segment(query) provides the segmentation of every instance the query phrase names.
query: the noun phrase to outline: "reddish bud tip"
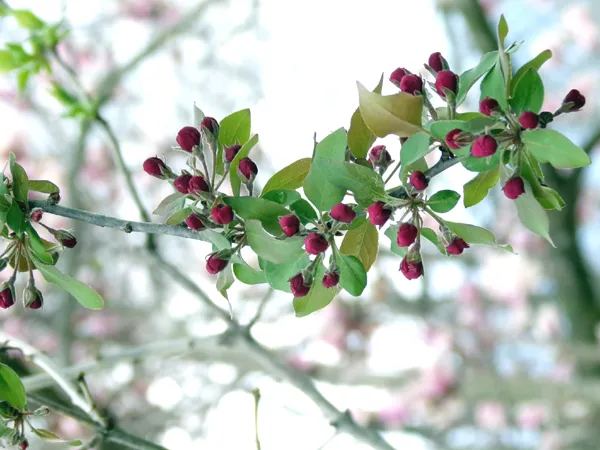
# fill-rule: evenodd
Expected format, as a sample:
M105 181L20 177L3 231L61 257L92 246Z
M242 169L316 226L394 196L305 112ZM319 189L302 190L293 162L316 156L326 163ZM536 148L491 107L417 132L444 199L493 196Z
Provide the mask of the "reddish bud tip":
M145 160L143 164L143 170L148 174L152 176L160 179L164 179L166 175L164 175L167 171L167 167L165 163L161 159L157 157L152 157Z
M387 221L390 217L393 211L390 209L385 207L385 203L381 202L375 202L367 208L369 219L373 225L378 226L383 226Z
M506 197L512 200L516 199L525 192L524 180L520 177L515 177L508 180L505 184L503 190Z
M485 97L480 103L479 109L481 113L487 116L492 116L495 111L499 110L499 103L494 99L490 97Z
M417 279L423 275L423 265L421 261L409 261L406 256L402 261L400 265L400 270L405 277L409 280Z
M478 137L474 142L472 148L472 153L474 157L487 157L492 155L496 153L498 146L497 142L492 136L488 135L484 135Z
M572 105L569 109L569 111L578 111L585 106L586 102L586 97L581 94L579 90L573 88L566 96L563 101L563 104L572 103Z
M228 224L232 222L234 217L232 208L227 205L216 205L211 210L211 215L214 222L218 224L224 225Z
M239 171L244 178L248 182L252 182L258 173L258 169L256 164L248 157L244 157L246 158L241 159L238 167Z
M452 93L456 94L458 86L458 75L448 70L443 70L445 71L438 72L435 83L436 90L440 96L445 98L446 96L445 90L451 91Z
M242 146L236 144L226 148L224 152L225 160L229 163L231 163L234 159L241 149Z
M340 203L334 206L333 206L330 212L330 216L335 220L344 223L351 223L357 215L352 208L348 205Z
M414 224L410 223L404 223L398 228L397 239L397 243L399 247L407 247L414 243L416 239L418 233L418 229Z
M192 177L191 175L187 174L183 174L181 175L175 179L173 184L175 189L179 192L183 194L188 194L190 190L189 188L189 184Z
M220 258L217 253L212 253L208 258L206 264L206 268L207 272L214 275L220 272L226 268L228 264L228 260Z
M215 119L211 117L204 117L201 122L201 128L204 132L208 131L211 135L215 137L218 135L219 129L219 124L216 119Z
M187 126L179 131L177 135L176 140L180 147L187 152L191 152L195 146L199 145L201 136L199 131L195 127Z
M428 185L428 181L426 177L423 173L419 171L414 171L416 172L412 172L409 178L410 183L416 190L421 191L426 189Z
M310 284L306 284L306 282L303 277L302 273L299 273L293 277L289 280L290 284L290 288L295 298L296 297L304 297L310 292L311 286Z
M533 112L527 111L521 113L519 118L519 122L523 128L528 129L534 129L538 127L539 123L539 116Z
M402 80L405 75L409 74L407 70L403 68L398 68L392 72L390 76L390 81L399 88Z
M462 130L458 129L454 129L447 134L445 139L446 143L450 149L452 149L456 150L461 148L461 146L457 141L457 139L462 132Z
M469 248L470 248L469 244L466 243L463 239L459 237L455 237L453 241L446 248L446 250L449 254L454 255L459 255L463 253L464 249Z
M208 184L206 180L203 176L194 176L189 179L188 185L188 189L189 193L196 194L200 192L207 192L210 190Z
M8 280L0 285L0 308L7 309L14 305L14 285L12 281Z
M402 79L400 83L400 89L404 92L413 95L417 93L422 92L423 86L423 82L420 76L413 74L408 74L410 75L405 75Z
M368 158L373 166L386 166L386 167L390 164L391 160L391 156L387 150L385 145L379 145L373 147L369 152Z
M28 287L24 292L23 302L26 309L30 309L34 310L41 309L43 305L43 297L40 291L34 287Z
M338 272L326 272L324 276L322 281L322 285L326 288L330 288L334 287L339 283L339 279L340 277Z
M279 220L279 223L281 227L284 234L289 237L296 235L299 231L300 226L300 222L298 217L292 214L281 217Z
M329 245L325 237L318 233L314 232L307 235L304 241L305 248L308 253L313 255L317 255L321 253L326 251Z
M27 440L28 439L24 439L19 445L20 450L27 450L29 448L29 444Z
M43 212L42 209L38 208L34 208L31 212L30 217L32 221L37 223L40 222L43 216Z
M440 72L446 69L448 65L445 59L440 52L436 52L431 54L428 60L428 64L434 71L439 72Z
M185 222L188 227L193 230L201 230L205 228L205 226L201 218L201 217L194 213L192 214L186 218Z

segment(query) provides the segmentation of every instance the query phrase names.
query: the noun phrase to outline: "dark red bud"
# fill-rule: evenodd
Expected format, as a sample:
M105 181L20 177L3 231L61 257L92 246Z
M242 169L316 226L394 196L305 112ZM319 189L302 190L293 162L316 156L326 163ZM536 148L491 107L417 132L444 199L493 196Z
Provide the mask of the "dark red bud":
M569 108L569 111L578 111L585 106L586 102L586 97L581 94L579 90L573 88L566 96L563 101L563 104L572 103L574 104Z
M373 225L378 226L382 226L385 224L392 214L393 210L385 207L385 203L381 202L375 202L367 208L369 219Z
M0 308L7 309L14 305L14 286L10 280L1 284L0 291Z
M327 272L324 276L322 281L322 285L326 288L330 288L334 287L339 283L339 279L340 277L338 272Z
M225 160L229 163L231 163L239 152L240 151L242 146L236 144L226 148L224 152L225 156Z
M416 190L421 191L426 189L428 185L428 181L426 177L423 173L419 171L414 171L416 172L412 172L409 178L410 183Z
M220 272L226 268L228 264L228 260L218 257L216 253L212 253L208 258L206 264L206 268L207 272L214 275Z
M179 131L177 135L176 140L180 147L187 152L191 152L195 146L199 145L201 136L199 131L195 127L187 126Z
M461 148L461 146L457 141L458 136L462 133L462 130L458 129L454 129L447 134L445 139L446 143L450 149L452 149L456 150Z
M194 213L191 214L191 215L187 217L185 221L187 226L191 229L194 230L201 230L205 228L205 226L203 222L202 221L201 217Z
M244 157L246 158L241 159L238 167L240 172L245 179L250 182L254 180L258 172L257 165L248 157Z
M206 180L203 176L194 176L189 179L188 188L189 193L196 194L200 192L207 192L210 190L208 184Z
M436 52L431 54L428 60L428 64L434 71L439 72L440 72L447 68L447 63L443 56L442 56L440 52Z
M189 192L189 183L192 177L191 175L187 174L183 174L181 175L175 179L173 184L175 189L179 192L183 194L188 194Z
M300 222L298 217L292 214L281 217L279 220L279 223L285 235L289 237L296 235L298 233L300 226Z
M539 123L539 116L533 112L527 111L521 113L519 118L519 122L523 128L528 129L534 129L538 127Z
M503 190L506 197L512 200L517 199L521 195L525 193L525 188L523 179L520 177L515 177L508 180L505 184Z
M390 81L399 88L402 80L405 75L409 74L407 70L403 68L398 68L392 72L390 76Z
M29 448L29 444L27 439L24 439L19 445L20 450L27 450Z
M416 239L418 233L418 229L414 224L410 223L404 223L398 228L397 239L397 243L399 247L407 247L414 243Z
M469 248L470 248L469 244L465 242L462 238L458 237L455 237L453 241L446 247L446 250L449 254L454 255L459 255L463 253L464 249Z
M318 233L314 232L307 235L304 241L305 248L308 253L313 255L317 255L321 253L326 251L329 245L325 237Z
M219 123L214 118L210 117L204 117L201 122L201 129L203 130L207 130L211 135L216 136L218 133L220 126L219 128Z
M225 225L231 223L233 220L233 211L231 207L227 205L216 205L211 210L211 215L214 222L218 224Z
M445 70L438 73L436 78L435 85L437 91L439 95L445 98L446 96L444 89L450 91L456 94L458 87L458 76L450 70Z
M400 89L404 92L409 94L414 95L419 92L422 92L423 87L423 83L421 77L417 75L413 74L408 74L410 75L405 75L402 79L400 83Z
M32 221L37 223L40 222L43 216L43 212L42 209L38 208L34 208L31 212L30 217Z
M400 143L403 144L408 140L408 137L401 137L400 139Z
M373 147L369 152L368 158L372 165L377 166L387 166L391 161L391 156L387 150L385 145L379 145Z
M156 157L152 157L145 160L143 164L143 170L148 174L154 177L161 179L165 178L164 174L167 170L166 164L160 158Z
M485 97L480 103L479 109L481 113L487 116L492 116L494 112L499 110L499 103L494 99L490 97Z
M352 208L348 205L340 203L334 206L333 206L330 212L330 215L333 219L343 223L351 223L357 215Z
M492 136L488 135L484 135L478 137L474 142L472 148L472 153L474 157L487 157L492 155L496 153L498 146L497 142Z
M409 261L406 256L401 262L400 266L400 270L405 277L409 280L417 279L423 275L423 265L421 261Z
M312 285L307 285L301 272L290 279L290 288L295 298L296 297L303 297L307 295L310 291Z

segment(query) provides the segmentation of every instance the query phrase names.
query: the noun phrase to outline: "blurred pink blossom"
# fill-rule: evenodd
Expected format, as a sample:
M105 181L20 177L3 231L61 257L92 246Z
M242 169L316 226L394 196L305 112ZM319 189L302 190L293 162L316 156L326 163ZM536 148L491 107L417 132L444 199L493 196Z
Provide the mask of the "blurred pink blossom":
M411 412L408 406L401 402L395 404L383 409L377 413L377 418L379 422L383 424L387 428L399 428L406 424L410 420L411 416Z
M494 431L504 428L506 426L507 418L506 409L502 404L495 402L479 402L475 408L475 420L478 426Z
M528 403L521 406L518 411L517 416L517 423L522 427L526 429L534 429L538 428L548 420L549 416L548 408L544 405L532 403Z

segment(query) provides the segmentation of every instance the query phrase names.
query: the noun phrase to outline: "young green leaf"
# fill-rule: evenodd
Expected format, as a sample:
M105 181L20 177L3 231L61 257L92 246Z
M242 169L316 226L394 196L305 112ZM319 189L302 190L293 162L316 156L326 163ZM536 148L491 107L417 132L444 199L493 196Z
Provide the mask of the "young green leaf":
M252 148L257 144L259 138L257 134L244 143L242 147L232 162L230 168L230 183L235 197L240 195L241 180L237 171L240 162L243 158L247 157Z
M493 233L484 228L469 224L459 223L447 221L443 222L453 233L462 238L469 244L484 245L501 248L512 253L512 246L498 244Z
M262 198L250 197L224 197L223 202L232 207L236 214L246 220L259 220L265 230L274 235L280 235L282 232L279 222L279 217L287 215L291 213L288 209L279 204Z
M182 209L184 205L185 201L185 195L178 192L175 192L163 199L153 212L154 215L163 216L167 216L173 213Z
M52 182L47 180L29 180L29 190L49 194L55 194L61 192L58 186Z
M466 121L460 120L440 120L431 124L430 131L432 136L445 141L447 134L451 131L457 129L464 130L468 130L468 125Z
M547 213L532 194L531 188L527 182L525 182L525 186L526 192L518 197L515 201L519 218L526 228L544 238L553 246L555 246L549 234L550 224Z
M498 165L493 169L485 172L481 172L473 179L464 185L464 197L463 195L464 206L467 208L475 205L482 201L488 194L489 190L493 188L498 182L500 178L500 165Z
M313 223L317 221L318 217L317 213L311 205L310 203L303 199L300 199L290 205L289 208L292 211L297 215L301 222L305 225L309 223Z
M361 225L348 231L345 236L340 247L340 252L345 255L357 257L361 262L367 272L368 272L377 257L379 247L378 240L379 235L376 227L369 221L365 220Z
M469 150L468 155L462 162L462 165L468 170L474 172L486 172L491 170L498 166L501 160L502 154L504 152L500 148L494 155L487 157L476 157L470 154ZM455 151L455 155L460 156L464 156L459 151Z
M283 206L288 206L297 201L301 199L301 195L297 191L291 190L273 190L275 191L270 191L263 195L261 198L277 203Z
M545 50L534 58L519 69L514 76L511 82L511 97L514 97L515 90L520 80L525 74L530 69L537 71L542 67L542 65L552 57L552 52L549 50Z
M229 264L225 269L218 273L216 287L218 291L224 298L228 300L228 296L227 291L233 284L235 280L233 275L232 264Z
M24 213L16 202L13 202L10 207L10 208L6 214L6 222L11 229L20 237L25 230L26 223Z
M15 157L14 153L10 153L10 168L12 179L13 194L16 200L22 202L27 202L28 198L29 186L29 182L28 177L23 167L16 163Z
M304 297L294 298L293 302L293 306L297 317L304 317L329 305L339 291L339 286L332 288L325 288L322 284L322 280L326 269L323 264L319 264L315 275L314 282L309 293Z
M0 50L0 73L10 72L11 71L22 66L23 62L14 57L13 53L8 50Z
M32 431L40 438L47 441L55 443L64 443L69 446L78 447L84 444L79 440L64 440L59 437L55 434L50 431L43 429L38 429L32 428Z
M310 264L310 259L307 254L302 254L294 260L284 263L275 263L263 260L261 266L265 275L267 283L274 289L285 292L290 293L289 279L303 270Z
M508 111L508 101L506 93L505 81L501 64L498 62L491 71L488 72L481 84L481 91L480 100L489 97L496 99L504 111Z
M399 226L395 225L388 227L384 234L390 239L390 250L395 254L401 257L407 256L408 247L399 247L397 243L397 237Z
M527 151L531 153L540 163L548 162L556 168L577 168L587 166L591 164L591 160L587 154L565 136L555 130L543 129L536 129L523 132L523 142Z
M276 263L283 263L295 260L304 253L303 245L304 241L301 237L293 237L282 240L278 240L267 234L262 228L259 220L248 220L246 223L246 229L248 244L257 255L266 260Z
M443 242L439 239L437 234L432 228L424 227L421 231L421 235L435 245L442 255L447 255Z
M303 158L289 165L278 172L271 177L262 190L262 196L271 191L280 190L294 190L299 188L303 185L304 181L310 170L312 159L310 158Z
M251 121L251 113L249 109L242 109L227 116L221 120L219 133L217 159L216 163L217 173L221 175L224 174L224 170L223 153L224 147L228 147L237 143L243 145L250 139ZM201 122L197 122L197 125Z
M238 280L245 284L250 285L256 285L266 283L265 273L263 271L259 271L253 268L246 264L233 264L233 272Z
M348 145L355 157L360 158L365 158L370 148L375 141L376 137L367 126L362 117L359 106L353 114L351 118L350 127L348 131ZM373 91L375 94L381 94L383 81L383 74L382 74L378 84Z
M356 297L361 295L367 284L367 273L362 263L357 257L344 255L337 252L336 262L340 272L340 285L350 294Z
M24 9L12 9L8 11L13 15L20 27L32 30L38 30L44 28L45 22L43 21L32 12L28 10Z
M30 223L26 223L26 227L25 230L27 234L28 240L27 239L28 246L38 259L43 263L49 265L54 265L54 260L51 254L47 250L42 240L37 232Z
M13 407L21 411L26 411L26 394L23 385L16 372L6 364L0 363L0 400L6 402Z
M485 54L477 66L461 74L459 78L459 87L456 99L456 104L459 105L464 102L469 91L475 83L492 69L498 60L498 51L493 51Z
M460 198L460 194L452 190L442 190L437 192L432 196L431 196L427 202L428 206L434 211L440 213L445 213L451 211L455 207L458 202Z
M188 207L174 213L167 218L165 223L168 225L178 225L185 221L192 213L192 208Z
M422 158L433 150L430 146L430 136L425 133L418 133L409 138L401 147L400 156L401 163L404 167L410 165Z
M537 114L542 108L544 100L544 88L542 80L536 70L529 69L520 79L514 90L513 97L510 101L511 106L517 115L526 111L531 111Z

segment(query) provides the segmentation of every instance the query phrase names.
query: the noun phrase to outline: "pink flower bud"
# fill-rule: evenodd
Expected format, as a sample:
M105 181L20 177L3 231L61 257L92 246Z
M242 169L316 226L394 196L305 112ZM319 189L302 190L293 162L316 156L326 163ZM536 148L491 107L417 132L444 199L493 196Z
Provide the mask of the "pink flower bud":
M241 149L242 146L236 144L226 148L224 152L225 158L225 160L229 163L231 163L234 159Z
M258 172L257 165L248 157L244 157L246 158L241 159L238 167L239 171L243 178L247 182L252 182L255 178Z
M408 73L407 69L402 68L398 68L392 72L390 76L390 81L399 88L400 88L401 81Z
M30 217L32 221L37 223L40 222L43 216L43 210L39 208L34 208L31 212Z
M157 157L152 157L145 160L143 164L143 170L148 174L152 176L157 178L162 179L166 178L165 174L169 171L164 161Z
M293 277L289 280L290 284L290 288L295 298L296 297L304 297L310 292L311 286L310 284L306 284L306 282L303 277L302 273L299 273Z
M505 184L503 190L506 197L512 200L516 199L525 192L525 188L523 179L517 176L508 180Z
M407 247L414 243L416 239L418 233L418 229L414 224L410 223L404 223L398 228L397 239L397 243L399 247Z
M458 136L462 133L462 130L458 129L454 129L447 134L445 139L446 143L450 149L452 149L456 150L461 148L461 146L457 141Z
M194 176L189 179L188 188L189 193L196 194L200 192L209 192L210 189L206 180L203 176L199 175L198 176Z
M9 279L1 284L0 285L0 308L7 309L14 305L14 300L15 296L14 291L14 285L13 281Z
M436 72L440 72L446 69L447 69L448 65L447 62L440 52L436 52L431 54L428 60L428 65Z
M175 189L179 192L183 194L188 194L189 192L189 183L192 177L191 175L187 174L183 174L181 175L175 179L173 184Z
M233 211L231 207L227 205L216 205L211 210L211 215L214 222L218 224L225 225L231 223L233 220Z
M331 288L336 286L339 282L339 273L337 272L326 272L324 276L322 281L322 285L326 288Z
M428 181L426 177L423 173L419 171L414 171L416 172L412 172L409 178L410 183L416 190L421 191L426 189L428 185Z
M469 244L466 243L463 239L459 237L455 237L453 241L446 247L446 250L449 254L454 255L459 255L463 253L464 249L469 248L470 248Z
M409 280L417 279L423 275L423 265L421 261L409 261L406 256L402 261L400 265L400 270L405 277Z
M195 127L187 126L179 131L177 135L176 140L180 147L187 152L191 152L195 146L199 145L201 136L199 131Z
M521 113L519 118L519 122L523 128L528 129L534 129L538 127L539 123L539 116L533 112L527 111Z
M458 85L458 75L449 70L445 70L438 73L436 78L435 85L437 91L440 96L445 98L446 96L445 90L449 91L455 94L457 93Z
M313 255L317 255L321 253L326 251L329 245L325 237L318 233L314 232L307 235L304 242L305 248L308 253Z
M214 118L210 117L204 117L201 122L200 127L202 131L207 138L211 138L216 141L218 137L220 127L218 122Z
M289 237L296 235L298 233L300 226L300 222L298 217L292 214L281 217L279 220L279 223L281 227L284 234Z
M422 92L423 87L423 83L421 77L417 75L413 74L408 74L403 77L400 83L400 89L404 92L413 95L417 93Z
M585 106L586 102L586 97L581 94L579 90L573 89L566 96L563 101L563 105L570 103L572 103L568 111L578 111Z
M348 205L340 203L334 206L333 206L330 212L330 216L335 220L344 223L351 223L357 215L352 208Z
M383 166L387 167L391 161L391 156L387 150L385 145L379 145L373 147L369 152L368 158L373 166Z
M497 142L492 136L488 135L484 135L478 137L473 144L472 149L472 153L474 157L487 157L492 155L496 153L498 146Z
M201 230L205 228L206 228L203 222L202 221L201 217L194 213L191 214L191 215L186 218L185 222L188 227L193 230Z
M206 264L206 269L209 274L216 274L220 272L226 268L228 264L228 260L220 258L217 253L212 253L208 258Z
M369 219L373 225L382 227L387 221L390 217L393 211L390 209L385 207L385 203L381 202L375 202L367 208Z
M498 102L494 99L490 97L485 97L480 103L479 109L481 113L487 116L491 116L495 113L494 112L498 111L500 107Z

